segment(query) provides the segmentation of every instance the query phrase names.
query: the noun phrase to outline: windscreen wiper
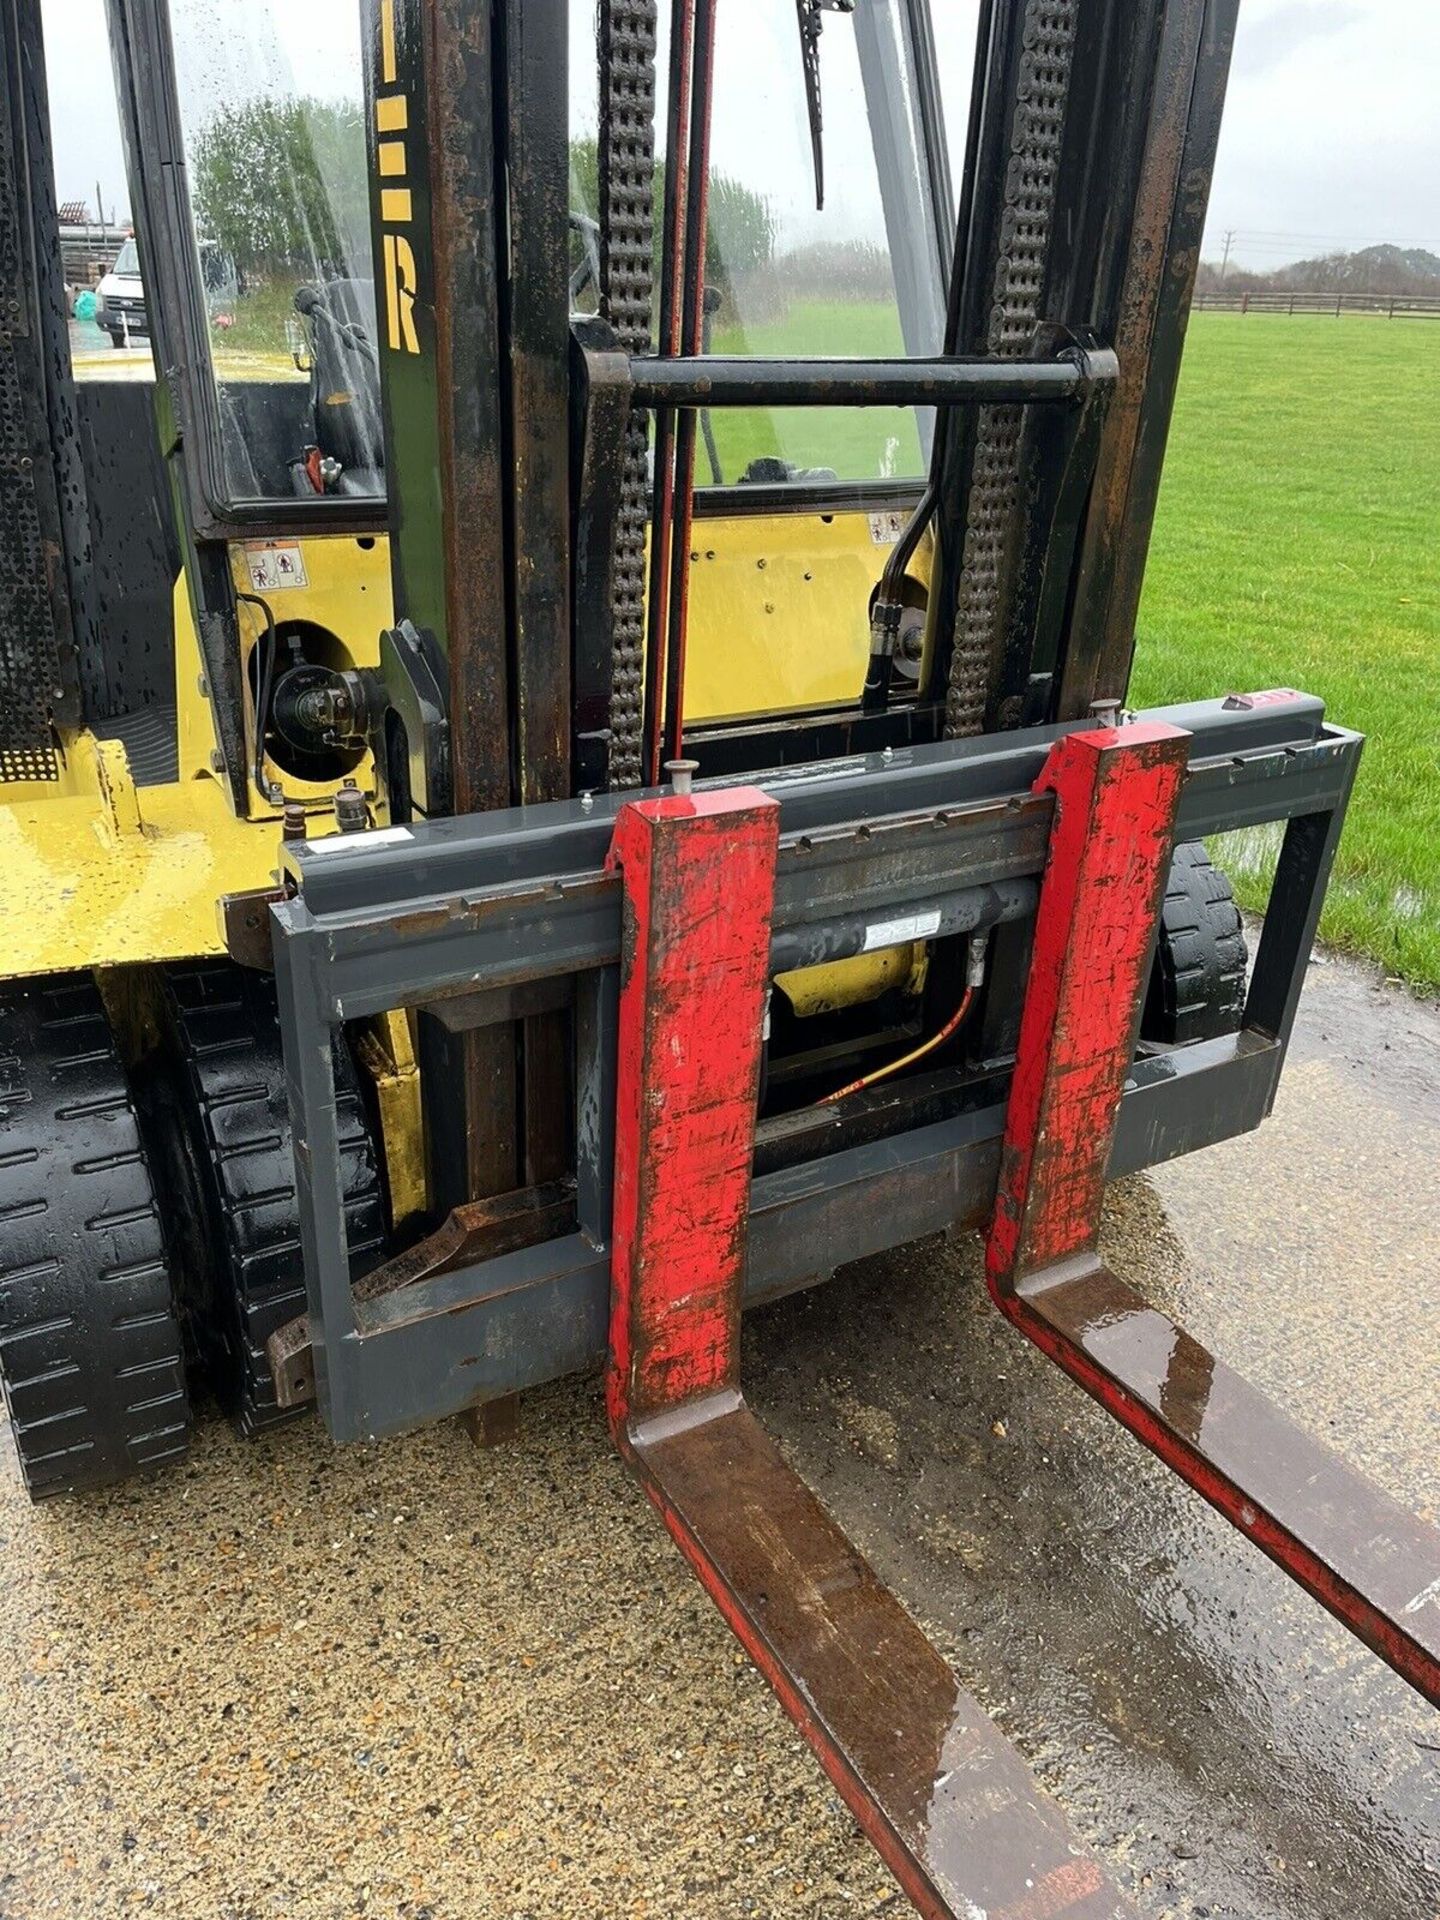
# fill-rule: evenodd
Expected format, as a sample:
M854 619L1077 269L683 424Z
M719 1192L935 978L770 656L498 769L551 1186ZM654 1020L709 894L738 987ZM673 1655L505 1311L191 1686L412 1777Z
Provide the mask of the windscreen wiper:
M797 15L800 34L804 82L813 156L817 211L824 208L824 186L821 89L819 59L819 43L825 11L848 14L853 13L856 0L797 0Z

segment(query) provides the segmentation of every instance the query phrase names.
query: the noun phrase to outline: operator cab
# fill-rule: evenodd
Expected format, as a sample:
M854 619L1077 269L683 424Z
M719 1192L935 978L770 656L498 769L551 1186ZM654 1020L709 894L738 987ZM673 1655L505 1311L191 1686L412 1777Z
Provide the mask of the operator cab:
M296 494L303 498L329 493L356 498L384 494L384 448L378 361L374 335L375 297L373 279L345 278L298 286L293 303L303 329L302 342L293 355L298 369L309 374L309 407L313 439L290 468Z
M270 644L260 614L234 592L268 593L280 563L248 552L256 542L301 544L288 578L326 572L349 583L346 614L361 612L362 633L300 610L298 593L269 600L277 627L304 628L302 657L368 668L388 617L386 455L379 363L390 322L379 314L369 172L401 203L402 128L367 145L367 89L358 4L303 11L261 0L219 18L207 0L109 0L118 39L131 49L131 171L147 182L144 235L188 430L175 458L192 536L231 553L227 566L187 570L198 631L214 616L238 632L252 708L267 680L254 653ZM737 0L719 15L702 350L718 354L939 353L955 206L945 127L963 122L973 21L886 8L830 18L814 63L798 58L794 11L762 0ZM700 416L685 704L687 724L722 732L797 715L857 711L868 664L870 607L880 573L921 493L934 427L930 410L754 407ZM596 313L601 273L594 8L573 0L567 87L571 317ZM922 673L928 545L909 564L894 680L897 702L913 694ZM830 168L821 208L814 116L821 100ZM943 40L954 99L941 102L931 32ZM272 762L286 748L266 714L249 712ZM667 160L661 140L655 180L657 231ZM225 262L223 314L215 313L215 262ZM243 805L264 811L268 786L256 785ZM662 17L658 65L668 61L667 21Z

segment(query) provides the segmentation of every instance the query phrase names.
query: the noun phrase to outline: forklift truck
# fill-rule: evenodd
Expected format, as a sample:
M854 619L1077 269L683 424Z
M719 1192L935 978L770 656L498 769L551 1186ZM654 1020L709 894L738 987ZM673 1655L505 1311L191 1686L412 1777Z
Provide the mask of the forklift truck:
M1137 716L1122 704L1234 28L1235 0L981 0L959 186L945 158L945 78L925 0L724 11L713 1L602 0L592 22L557 0L365 0L358 19L369 179L369 241L332 224L313 275L272 271L289 348L222 369L206 324L192 188L205 131L186 102L185 0L111 0L111 38L157 348L152 492L105 497L122 431L69 378L58 300L38 20L7 0L4 240L19 290L3 349L8 444L0 827L12 849L0 960L0 1369L21 1469L35 1497L95 1487L184 1453L192 1384L207 1381L248 1431L316 1405L337 1441L371 1440L453 1412L485 1420L531 1384L602 1364L615 1444L911 1899L925 1914L1129 1912L977 1706L763 1434L740 1390L739 1314L865 1254L964 1225L984 1227L996 1307L1430 1699L1440 1694L1440 1545L1104 1268L1095 1249L1104 1180L1257 1126L1271 1106L1362 742L1298 691L1265 689ZM782 15L799 42L782 71L813 159L815 200L860 161L833 143L849 87L863 106L894 294L895 353L867 358L714 350L741 283L711 287L710 186L745 33ZM913 481L786 458L779 421L896 421L922 451ZM1253 961L1206 838L1263 821L1285 822L1269 910ZM772 437L731 484L697 485L697 458L758 417ZM574 74L594 84L595 205L573 204Z

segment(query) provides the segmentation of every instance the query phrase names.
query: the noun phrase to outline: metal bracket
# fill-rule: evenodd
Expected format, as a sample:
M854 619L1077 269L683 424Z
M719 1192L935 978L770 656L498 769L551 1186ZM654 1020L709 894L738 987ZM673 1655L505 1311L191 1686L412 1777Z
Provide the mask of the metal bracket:
M435 635L403 619L397 627L383 631L380 640L381 667L390 707L382 716L382 724L394 730L374 742L376 765L384 769L393 816L409 818L412 811L426 818L445 813L453 803L451 754L446 665Z
M1021 1331L1427 1698L1440 1705L1440 1533L1413 1517L1328 1451L1103 1265L1097 1247L1109 1153L1134 1044L1163 881L1172 845L1188 738L1174 727L1149 724L1069 734L1054 745L1036 790L1055 794L1056 810L1008 1109L1000 1182L988 1248L989 1285L997 1305Z

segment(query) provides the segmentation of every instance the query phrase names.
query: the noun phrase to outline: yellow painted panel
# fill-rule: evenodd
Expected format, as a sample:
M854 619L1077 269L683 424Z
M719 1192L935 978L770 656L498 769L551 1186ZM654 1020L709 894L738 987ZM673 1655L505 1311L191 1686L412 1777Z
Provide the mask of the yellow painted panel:
M868 658L868 605L890 548L872 540L869 514L854 511L821 516L810 512L695 520L691 536L690 613L686 671L686 719L693 722L757 716L859 700Z
M380 632L393 623L388 541L384 536L331 536L294 541L233 543L230 550L232 580L237 592L251 592L250 556L276 546L300 547L305 585L266 588L265 595L279 625L304 620L337 636L354 666L378 666ZM175 681L179 736L179 772L182 780L209 771L216 735L207 694L201 693L204 675L187 583L182 573L174 589ZM247 761L253 752L253 712L249 697L248 659L264 628L260 609L242 601L237 609L241 630L242 670L245 674ZM291 797L321 805L327 804L335 784L318 785L296 780L271 764L269 770ZM277 810L261 801L250 787L252 813L272 817ZM362 785L374 785L368 756L354 776Z
M116 827L116 810L95 793L0 805L0 977L221 952L216 903L221 893L272 885L279 839L274 827L237 822L218 781L205 778L130 791L139 807L140 825Z
M247 554L278 546L300 547L307 585L263 589L278 623L293 619L310 621L336 634L345 644L357 666L378 665L379 634L394 622L387 538L380 536L331 535L292 541L257 541L231 544L231 574L237 591L253 592ZM241 609L258 617L258 609Z
M215 903L221 893L271 885L278 841L274 819L237 820L208 762L216 742L184 580L176 591L176 681L181 777L173 784L134 790L117 748L98 745L83 732L68 742L60 781L0 789L0 977L220 952ZM687 716L693 720L759 715L844 702L858 696L868 653L868 602L888 550L863 511L824 516L808 512L697 520L692 544ZM387 540L334 536L302 541L307 584L270 593L277 620L305 619L337 635L357 665L376 664L379 633L392 619ZM236 587L249 590L245 548L237 545L231 555ZM244 652L254 645L253 610L245 607ZM325 810L329 790L315 787L304 795ZM312 831L329 829L323 810L312 818Z
M873 1000L895 986L917 992L924 981L925 943L911 943L775 975L774 984L785 996L798 1017L805 1018Z

